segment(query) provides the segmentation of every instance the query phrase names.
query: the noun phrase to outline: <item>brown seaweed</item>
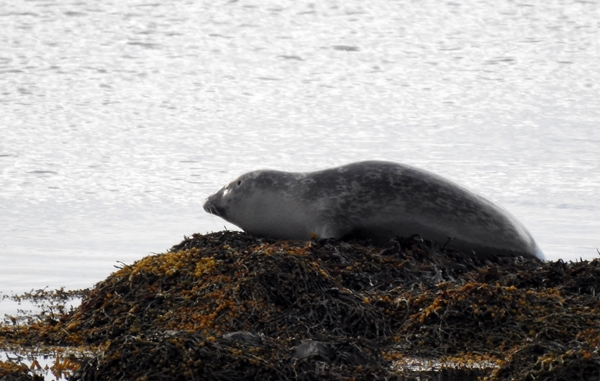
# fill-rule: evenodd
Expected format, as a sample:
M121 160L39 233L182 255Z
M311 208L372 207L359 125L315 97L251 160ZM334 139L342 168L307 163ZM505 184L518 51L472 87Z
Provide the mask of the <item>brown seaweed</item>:
M86 347L99 355L86 357L70 380L144 379L149 380L266 380L369 379L378 380L439 379L540 380L598 380L600 329L600 260L544 263L534 259L510 258L484 259L451 251L417 236L393 240L386 248L376 248L364 242L342 242L330 240L303 242L259 239L237 231L190 236L166 253L150 256L121 268L86 293L80 306L72 311L60 311L30 324L0 326L0 344ZM403 366L411 358L433 359L444 365L434 371Z

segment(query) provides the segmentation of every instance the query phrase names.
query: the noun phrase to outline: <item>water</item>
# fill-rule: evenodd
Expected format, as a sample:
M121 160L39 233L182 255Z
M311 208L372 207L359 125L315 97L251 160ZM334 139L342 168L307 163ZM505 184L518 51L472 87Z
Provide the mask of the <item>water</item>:
M203 199L240 173L259 168L309 171L366 159L385 159L419 166L450 178L506 207L528 227L549 259L596 258L600 242L600 84L600 40L599 3L576 1L369 1L171 1L166 3L143 1L63 2L39 0L0 3L0 292L23 292L33 288L88 287L108 276L118 262L130 263L151 253L163 252L189 234L235 227L202 211Z

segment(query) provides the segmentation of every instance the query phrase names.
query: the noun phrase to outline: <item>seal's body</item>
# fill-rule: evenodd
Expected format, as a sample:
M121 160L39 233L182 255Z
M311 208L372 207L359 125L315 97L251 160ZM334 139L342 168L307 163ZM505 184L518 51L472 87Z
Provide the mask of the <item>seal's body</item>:
M347 239L351 238L370 239L375 245L382 245L398 235L407 237L415 234L442 243L454 238L446 247L483 256L507 256L542 257L541 253L528 231L516 218L502 208L458 185L437 175L408 165L379 161L365 161L330 169L306 173L293 173L269 170L259 170L244 174L207 199L204 205L206 211L221 217L254 235L283 239L310 239L314 234L319 238Z

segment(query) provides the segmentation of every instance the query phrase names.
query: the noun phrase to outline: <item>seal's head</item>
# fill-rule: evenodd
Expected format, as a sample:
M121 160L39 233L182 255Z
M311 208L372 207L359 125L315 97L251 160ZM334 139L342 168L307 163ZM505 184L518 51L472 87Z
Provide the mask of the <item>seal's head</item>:
M277 238L290 238L310 236L303 220L304 213L292 195L296 176L284 172L265 170L259 170L244 174L232 181L216 193L208 197L203 207L206 212L216 215L252 234Z
M242 189L248 189L252 188L252 185L247 183L251 183L253 178L252 173L248 173L237 178L229 183L216 193L207 198L203 206L204 210L207 212L223 218L228 221L235 223L231 218L235 219L236 211L241 209L241 200L244 193Z

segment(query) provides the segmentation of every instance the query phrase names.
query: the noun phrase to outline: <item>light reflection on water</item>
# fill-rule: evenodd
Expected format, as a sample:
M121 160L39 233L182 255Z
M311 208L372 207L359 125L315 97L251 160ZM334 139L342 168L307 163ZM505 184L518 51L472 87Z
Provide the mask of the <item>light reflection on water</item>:
M141 1L60 4L39 1L1 5L0 100L0 255L4 270L0 275L0 290L17 292L46 286L88 287L109 275L117 261L130 263L152 252L163 252L185 235L234 227L202 212L202 200L238 174L257 168L309 171L359 160L377 158L413 164L448 177L503 205L528 226L549 259L595 258L599 246L600 142L600 95L598 3L562 1L517 3L488 1L440 2L335 1L322 3L269 1L148 3Z

